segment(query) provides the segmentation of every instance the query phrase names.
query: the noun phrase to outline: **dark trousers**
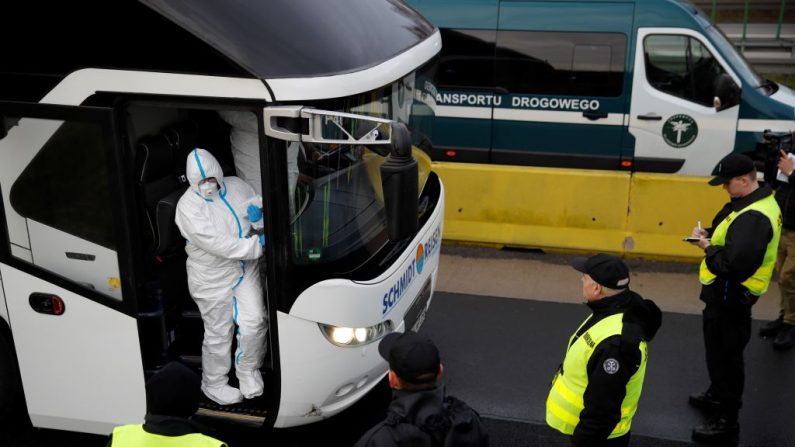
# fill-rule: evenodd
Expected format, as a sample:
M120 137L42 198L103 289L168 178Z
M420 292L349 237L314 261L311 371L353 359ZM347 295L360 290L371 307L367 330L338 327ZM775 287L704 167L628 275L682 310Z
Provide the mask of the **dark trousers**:
M722 303L714 304L707 303L703 313L703 330L706 352L706 359L711 391L721 403L720 416L736 422L739 410L742 405L742 395L744 387L744 359L743 352L750 339L751 329L751 306L727 306Z

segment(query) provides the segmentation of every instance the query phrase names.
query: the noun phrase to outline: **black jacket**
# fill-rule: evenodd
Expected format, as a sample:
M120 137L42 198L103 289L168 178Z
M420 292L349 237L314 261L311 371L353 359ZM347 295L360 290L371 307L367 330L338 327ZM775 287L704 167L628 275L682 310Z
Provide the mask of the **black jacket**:
M753 304L756 300L741 283L751 276L761 265L769 243L775 233L769 219L763 214L757 211L748 211L737 216L728 228L724 245L709 245L705 251L705 259L708 269L718 277L713 283L702 287L700 299L709 304L724 304L730 306L747 306ZM712 227L707 230L711 237L714 230L731 212L740 210L755 202L770 196L773 192L769 185L763 184L756 190L745 197L733 199L718 212L712 222Z
M606 338L595 348L587 364L588 384L584 393L584 408L580 415L580 421L576 427L572 436L572 444L576 446L585 446L598 445L608 437L620 419L622 402L626 395L626 386L631 376L637 372L641 362L639 347L641 341L650 341L656 334L661 324L662 318L661 312L654 302L645 299L628 289L616 295L588 303L594 314L589 320L575 335L575 340L596 323L609 316L623 312L623 329L621 334ZM618 371L611 374L606 371L604 365L609 359L618 362Z
M370 429L360 438L354 447L430 447L443 445L446 433L452 429L456 432L454 444L458 446L488 446L488 439L482 426L479 415L473 410L461 402L457 412L458 426L451 427L445 408L444 388L440 386L430 390L413 392L400 390L393 390L393 397L387 412L387 418Z

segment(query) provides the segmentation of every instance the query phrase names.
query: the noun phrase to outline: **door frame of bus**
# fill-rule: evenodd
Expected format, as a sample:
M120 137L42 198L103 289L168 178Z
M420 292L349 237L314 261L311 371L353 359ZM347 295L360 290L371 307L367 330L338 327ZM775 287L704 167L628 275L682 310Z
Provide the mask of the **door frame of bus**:
M121 162L119 135L114 109L105 107L85 106L72 106L5 101L0 101L0 116L45 119L49 120L87 122L98 125L102 130L108 174L108 183L111 195L111 206L122 293L122 301L117 301L93 290L88 289L69 279L12 256L10 246L4 203L0 201L0 261L8 265L86 298L97 303L133 317L137 317L137 282L135 277L134 252L136 244L132 244L130 222L138 222L134 209L130 205L130 189L126 180L128 176Z

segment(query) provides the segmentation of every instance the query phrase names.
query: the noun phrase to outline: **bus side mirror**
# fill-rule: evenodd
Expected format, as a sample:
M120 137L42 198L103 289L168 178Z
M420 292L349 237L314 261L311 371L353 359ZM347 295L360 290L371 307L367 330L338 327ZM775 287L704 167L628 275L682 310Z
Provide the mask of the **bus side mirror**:
M716 78L715 85L715 94L713 104L716 110L717 111L721 111L732 107L739 104L740 96L740 89L728 73L724 73Z
M418 229L418 164L412 153L410 133L404 123L392 123L392 143L391 152L386 158L380 169L388 231L390 241L398 241L414 235Z

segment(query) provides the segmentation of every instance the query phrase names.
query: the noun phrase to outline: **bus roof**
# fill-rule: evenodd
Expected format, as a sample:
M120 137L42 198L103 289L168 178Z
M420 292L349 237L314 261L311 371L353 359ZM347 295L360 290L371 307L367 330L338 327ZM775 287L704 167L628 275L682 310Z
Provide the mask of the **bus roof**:
M348 0L343 3L324 0L254 1L243 0L116 0L110 1L62 2L11 2L3 7L4 25L0 29L0 41L4 42L4 50L0 57L0 100L38 100L67 75L81 69L97 68L255 78L266 80L313 78L359 72L383 63L426 41L438 32L434 26L399 0Z

